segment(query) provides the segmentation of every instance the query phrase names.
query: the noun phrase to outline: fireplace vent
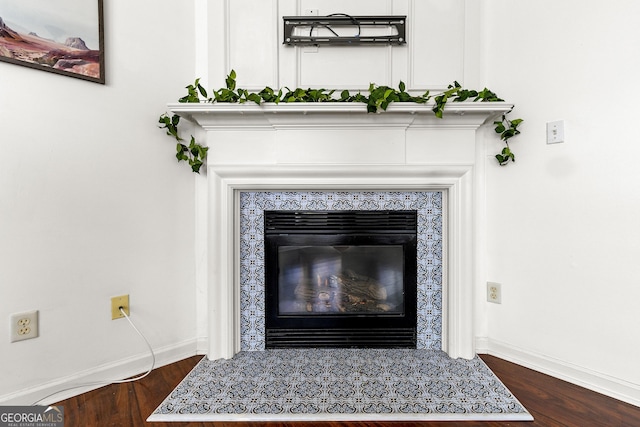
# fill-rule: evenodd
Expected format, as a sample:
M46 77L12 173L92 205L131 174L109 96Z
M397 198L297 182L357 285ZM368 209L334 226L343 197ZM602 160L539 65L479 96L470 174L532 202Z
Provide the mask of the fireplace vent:
M416 348L416 328L381 328L343 328L321 329L272 329L267 336L266 348L336 348L340 347L359 348Z
M415 211L265 211L265 235L282 234L340 234L344 235L363 234L384 234L415 233L417 226L417 219Z

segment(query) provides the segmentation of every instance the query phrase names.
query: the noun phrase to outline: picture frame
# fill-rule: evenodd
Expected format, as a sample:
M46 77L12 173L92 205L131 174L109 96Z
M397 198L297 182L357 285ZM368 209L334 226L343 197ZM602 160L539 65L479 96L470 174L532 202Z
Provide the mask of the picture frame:
M103 0L30 0L24 1L0 0L0 61L14 64L98 83L105 84L104 36Z

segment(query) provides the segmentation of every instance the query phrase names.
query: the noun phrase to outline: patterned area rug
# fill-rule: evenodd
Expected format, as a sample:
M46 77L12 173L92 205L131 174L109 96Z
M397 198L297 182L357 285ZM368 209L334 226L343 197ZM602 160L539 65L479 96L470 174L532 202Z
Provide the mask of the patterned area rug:
M442 351L405 349L283 349L238 353L233 359L209 361L205 357L152 414L147 421L248 421L413 420L485 420L516 421L533 420L528 412L478 356L471 360L452 359Z

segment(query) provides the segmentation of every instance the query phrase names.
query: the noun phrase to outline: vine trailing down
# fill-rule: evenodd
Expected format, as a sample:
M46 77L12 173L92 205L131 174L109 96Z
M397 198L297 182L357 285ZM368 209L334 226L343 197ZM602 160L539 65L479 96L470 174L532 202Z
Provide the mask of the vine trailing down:
M462 102L468 100L486 102L498 102L503 101L493 92L486 88L481 91L463 89L457 81L448 86L447 90L432 96L428 91L421 95L415 96L405 92L406 86L401 80L398 89L370 84L367 96L359 92L353 95L347 90L343 90L337 97L335 90L317 89L292 89L286 88L276 91L268 86L258 92L252 92L236 87L236 73L232 69L225 81L226 87L213 91L213 97L209 97L207 91L200 83L199 78L186 87L188 94L178 100L182 103L222 103L240 103L253 102L259 105L263 103L316 102L359 102L367 104L367 113L383 112L392 102L412 102L424 105L433 99L434 105L432 109L436 117L442 118L446 102ZM208 148L198 144L192 135L187 145L179 133L180 116L176 114L168 115L164 113L159 118L160 128L166 129L166 133L177 140L176 157L179 161L187 161L193 172L199 173L207 154ZM505 112L500 120L494 121L494 129L506 146L495 157L501 166L515 161L515 157L509 146L509 140L520 133L518 126L522 123L522 119L509 120Z

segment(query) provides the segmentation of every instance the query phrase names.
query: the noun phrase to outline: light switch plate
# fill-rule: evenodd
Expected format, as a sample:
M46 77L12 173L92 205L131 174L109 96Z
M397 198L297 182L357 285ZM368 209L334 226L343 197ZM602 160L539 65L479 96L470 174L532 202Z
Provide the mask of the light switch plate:
M564 142L565 137L564 133L564 120L549 122L547 124L547 144L551 144L560 143Z

